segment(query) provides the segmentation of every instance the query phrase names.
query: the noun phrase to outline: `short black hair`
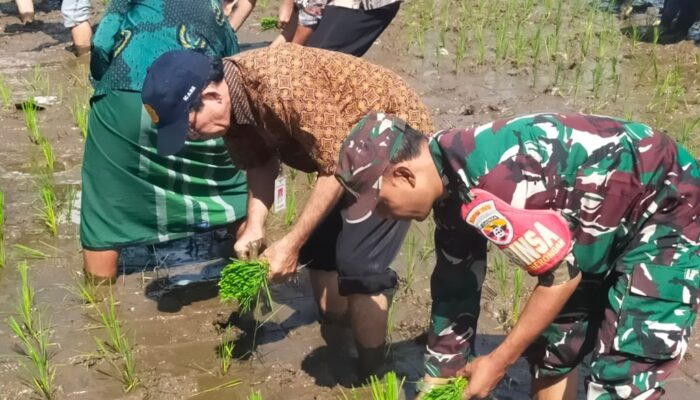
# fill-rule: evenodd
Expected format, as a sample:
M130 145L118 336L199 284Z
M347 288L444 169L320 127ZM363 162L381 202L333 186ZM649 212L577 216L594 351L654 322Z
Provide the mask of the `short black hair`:
M221 58L211 58L210 67L211 65L211 72L209 76L208 80L203 87L204 88L208 87L212 83L218 84L224 79L224 75L223 62ZM188 112L193 111L200 111L203 106L203 102L201 98L201 92L200 94L193 104L189 108Z
M397 152L389 160L390 164L393 165L406 161L411 160L419 156L420 154L423 143L427 142L427 137L419 131L414 129L407 124L405 127L403 138Z

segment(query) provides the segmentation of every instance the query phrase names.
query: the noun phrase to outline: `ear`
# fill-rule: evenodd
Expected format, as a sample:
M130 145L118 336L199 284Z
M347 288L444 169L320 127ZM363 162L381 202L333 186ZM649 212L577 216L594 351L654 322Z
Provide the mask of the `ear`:
M201 94L200 96L202 100L209 100L220 101L222 100L222 96L220 92L217 87L213 84L211 84L207 86L207 87L203 89Z
M416 178L413 172L408 168L404 166L398 166L393 169L392 173L392 177L398 182L405 182L413 188L415 188L416 184Z

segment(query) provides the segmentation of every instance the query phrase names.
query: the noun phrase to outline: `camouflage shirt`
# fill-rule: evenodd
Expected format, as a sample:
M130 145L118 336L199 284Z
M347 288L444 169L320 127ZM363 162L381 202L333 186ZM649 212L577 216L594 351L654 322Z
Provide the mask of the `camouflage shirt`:
M690 154L670 138L643 124L594 115L543 113L500 120L471 129L455 129L439 132L431 138L430 146L434 161L447 183L448 191L454 192L477 187L488 191L517 207L531 209L553 209L559 211L569 223L574 241L572 252L568 259L584 272L603 273L611 269L621 253L636 241L656 234L645 227L645 222L653 215L673 215L666 223L679 233L685 241L675 244L674 251L659 250L656 254L648 254L649 262L671 266L684 253L696 251L700 234L700 167ZM438 225L455 223L438 219Z

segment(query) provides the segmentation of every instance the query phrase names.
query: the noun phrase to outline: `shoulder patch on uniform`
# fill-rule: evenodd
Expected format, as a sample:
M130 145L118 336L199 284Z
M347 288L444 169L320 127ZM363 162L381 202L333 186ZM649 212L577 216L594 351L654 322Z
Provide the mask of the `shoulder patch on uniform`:
M506 245L511 243L513 239L513 226L509 220L497 208L494 200L486 200L479 203L477 202L467 214L462 216L466 222L478 229L490 240L496 244L501 245ZM463 208L463 215L466 211L466 208Z

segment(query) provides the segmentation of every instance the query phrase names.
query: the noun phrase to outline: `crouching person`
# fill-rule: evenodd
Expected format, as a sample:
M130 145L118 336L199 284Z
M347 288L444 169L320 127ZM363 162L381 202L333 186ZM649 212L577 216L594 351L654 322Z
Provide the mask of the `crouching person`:
M664 393L664 383L683 357L698 308L700 277L700 166L687 151L666 136L641 123L591 115L546 113L495 121L477 128L440 131L429 140L396 117L379 114L367 116L348 137L342 149L336 176L357 201L348 210L349 216L385 215L400 220L425 218L434 210L437 264L431 282L433 305L425 365L427 383L459 375L470 377L464 398L482 398L492 391L514 362L523 354L531 364L534 399L576 399L577 367L586 355L591 354L590 376L584 381L588 399L659 399ZM515 327L492 353L474 358L474 342L485 271L487 239L502 249L514 262L539 279Z

